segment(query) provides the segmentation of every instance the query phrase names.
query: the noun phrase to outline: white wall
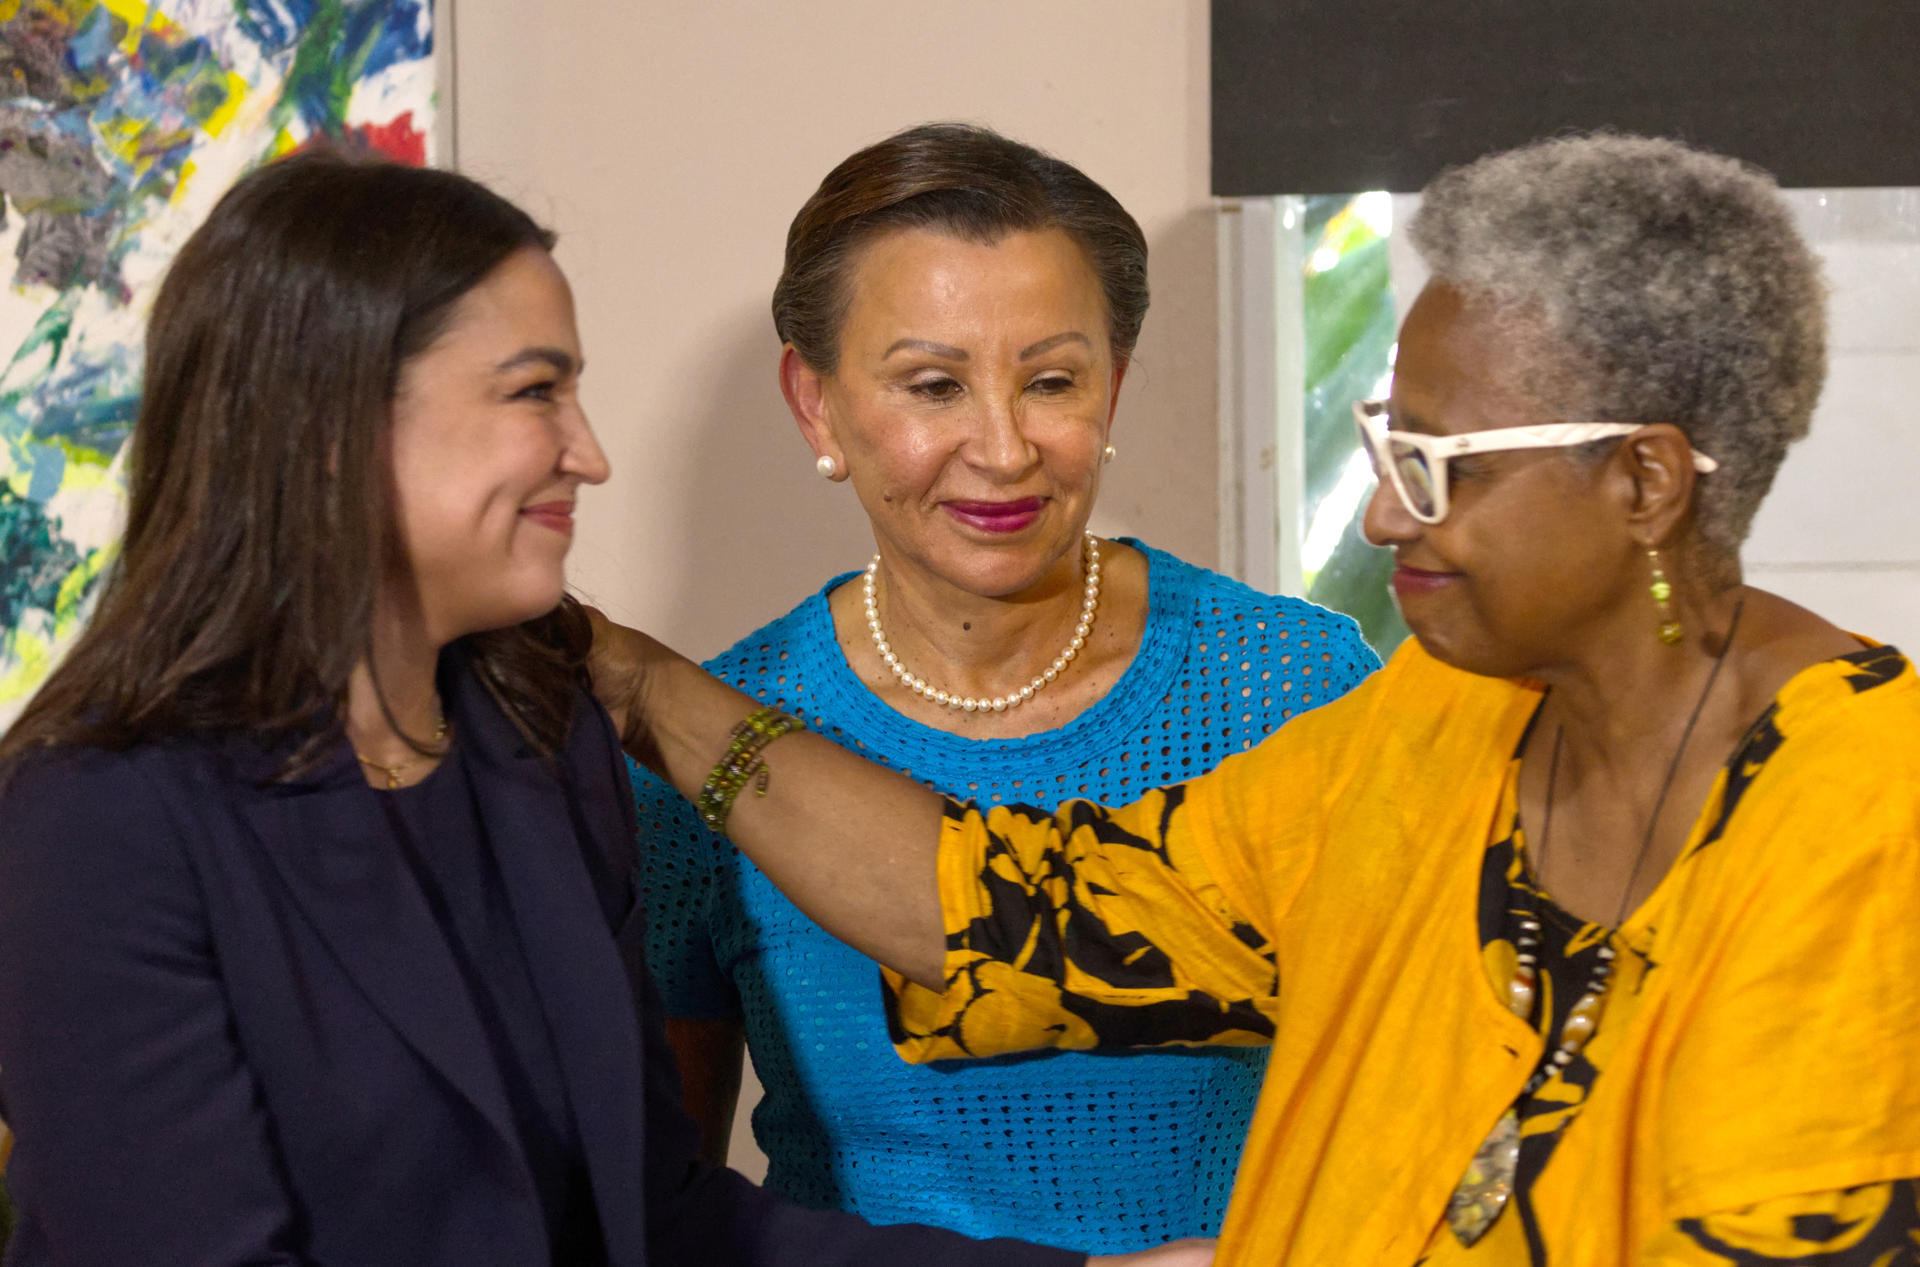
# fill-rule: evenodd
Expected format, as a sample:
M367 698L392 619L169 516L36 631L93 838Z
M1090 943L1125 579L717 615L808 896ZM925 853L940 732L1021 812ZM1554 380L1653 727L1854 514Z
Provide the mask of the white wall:
M1748 580L1812 608L1849 629L1920 655L1920 438L1915 435L1912 402L1920 398L1920 190L1793 190L1788 195L1804 232L1824 257L1831 293L1828 379L1810 436L1792 451L1756 521L1744 554Z

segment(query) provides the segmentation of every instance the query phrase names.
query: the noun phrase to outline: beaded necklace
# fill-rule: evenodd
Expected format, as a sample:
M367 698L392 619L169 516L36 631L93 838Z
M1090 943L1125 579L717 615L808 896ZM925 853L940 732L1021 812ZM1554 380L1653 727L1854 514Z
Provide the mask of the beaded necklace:
M1046 669L1017 691L995 698L973 698L936 688L907 669L890 646L881 623L876 600L876 574L882 556L875 554L866 570L863 583L865 613L870 633L879 656L903 686L920 696L953 710L1001 712L1025 703L1062 673L1084 646L1097 612L1101 570L1097 538L1089 532L1084 540L1085 586L1080 617L1068 644Z
M1561 1025L1558 1043L1540 1064L1484 1140L1449 1200L1446 1221L1461 1244L1472 1246L1490 1229L1513 1196L1520 1152L1520 1108L1554 1075L1565 1069L1593 1037L1602 1015L1616 952L1605 937L1596 948L1594 966L1583 991ZM1725 639L1678 742L1659 791L1608 936L1621 925L1683 755L1734 640L1744 603L1737 603ZM1517 1016L1532 1022L1538 997L1538 960L1541 927L1537 911L1529 907L1517 911L1515 939L1516 964L1507 986L1507 1006ZM1550 758L1540 836L1534 869L1536 881L1543 877L1564 728L1557 728Z

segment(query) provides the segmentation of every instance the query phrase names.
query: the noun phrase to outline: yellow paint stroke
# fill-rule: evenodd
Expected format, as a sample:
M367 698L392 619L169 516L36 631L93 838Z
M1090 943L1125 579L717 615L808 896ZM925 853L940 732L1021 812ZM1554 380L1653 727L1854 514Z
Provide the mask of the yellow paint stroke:
M50 442L65 455L66 463L60 483L62 491L89 491L108 484L113 455L74 442L62 436Z
M187 140L191 134L185 129L163 131L149 118L120 115L109 120L95 122L95 134L102 147L116 156L123 162L136 183L147 175L157 159L174 146Z
M92 582L117 558L120 552L120 542L116 540L108 545L89 552L85 559L64 578L54 600L55 637L64 637L77 627L80 604Z
M233 121L247 95L248 85L240 75L230 70L224 76L227 93L225 102L200 125L209 136L218 137Z
M172 24L140 0L100 0L101 6L127 24L127 31L118 45L121 52L130 57L137 53L142 34L152 22L152 29L164 34Z
M13 667L0 678L0 704L24 698L39 686L49 670L52 660L51 644L44 638L21 631L15 631L10 649L14 660Z
M12 21L18 15L21 5L21 0L0 0L0 22Z

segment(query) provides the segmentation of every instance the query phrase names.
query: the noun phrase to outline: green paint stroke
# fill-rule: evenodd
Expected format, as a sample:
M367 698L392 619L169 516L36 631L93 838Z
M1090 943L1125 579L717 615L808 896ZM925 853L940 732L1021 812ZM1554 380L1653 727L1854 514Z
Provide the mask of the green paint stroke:
M81 555L73 544L58 535L59 522L47 515L39 504L17 494L10 486L0 484L0 629L0 654L9 653L14 632L29 609L54 610L67 582L81 564ZM83 593L74 592L69 605L77 604Z
M313 132L337 139L344 137L347 112L354 89L380 39L380 24L350 21L352 6L340 0L317 0L311 19L301 36L280 97L270 117L276 128L284 128L298 114Z

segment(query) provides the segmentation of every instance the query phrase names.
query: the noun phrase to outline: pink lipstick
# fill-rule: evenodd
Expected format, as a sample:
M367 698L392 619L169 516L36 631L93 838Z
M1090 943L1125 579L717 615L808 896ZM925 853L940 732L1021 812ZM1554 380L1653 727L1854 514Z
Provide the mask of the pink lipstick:
M1026 528L1038 518L1044 508L1044 498L1032 497L1009 501L949 501L942 504L947 513L966 525L991 533L1013 533Z

